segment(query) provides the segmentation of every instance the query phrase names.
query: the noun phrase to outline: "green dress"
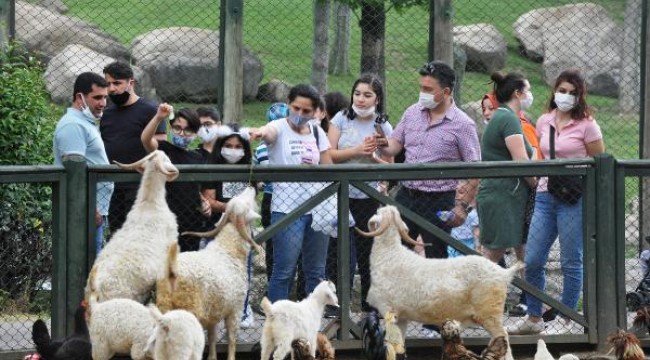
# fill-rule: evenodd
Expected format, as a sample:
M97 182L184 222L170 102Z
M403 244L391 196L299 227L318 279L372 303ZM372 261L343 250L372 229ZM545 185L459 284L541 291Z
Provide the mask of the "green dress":
M522 244L526 241L523 237L526 203L528 198L528 183L522 178L487 178L481 179L477 199L480 224L480 237L482 245L490 249L501 249L515 247ZM482 161L507 161L512 159L505 142L506 137L517 134L524 136L520 120L512 110L502 104L495 113L485 130L482 138L481 147ZM525 146L529 157L533 154L533 149L524 137Z

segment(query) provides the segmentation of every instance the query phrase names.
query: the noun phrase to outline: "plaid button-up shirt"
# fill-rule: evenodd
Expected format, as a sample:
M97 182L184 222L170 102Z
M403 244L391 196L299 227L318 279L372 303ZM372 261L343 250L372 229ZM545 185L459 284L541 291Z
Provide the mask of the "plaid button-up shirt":
M417 103L407 109L390 137L401 143L405 150L405 163L429 163L467 161L480 161L480 146L475 124L473 120L453 103L441 120L432 122L426 108ZM402 184L408 188L428 192L439 192L452 191L456 189L458 181L451 179L445 180L427 180L403 181Z

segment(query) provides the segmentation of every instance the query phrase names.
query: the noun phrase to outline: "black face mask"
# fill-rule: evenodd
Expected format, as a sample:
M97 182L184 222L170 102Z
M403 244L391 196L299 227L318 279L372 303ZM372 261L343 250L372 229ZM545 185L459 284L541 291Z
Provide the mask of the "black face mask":
M109 97L114 104L118 106L121 106L125 104L128 100L131 94L127 91L122 92L124 93L118 94L113 94L109 95Z

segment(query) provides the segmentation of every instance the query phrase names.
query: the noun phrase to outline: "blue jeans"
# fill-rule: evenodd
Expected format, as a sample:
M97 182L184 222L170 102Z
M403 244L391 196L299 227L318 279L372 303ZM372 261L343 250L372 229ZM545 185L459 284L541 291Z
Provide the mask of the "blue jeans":
M525 277L528 282L541 290L545 290L545 265L548 259L550 249L559 234L560 248L560 257L563 280L563 287L561 301L566 306L575 309L582 291L583 271L583 239L582 216L582 200L574 205L569 205L558 200L547 192L538 192L535 201L535 205L526 247L525 260ZM542 302L533 296L526 296L529 316L542 317Z
M103 243L103 239L104 229L106 225L106 218L104 215L102 223L98 226L96 228L95 238L96 250L96 257L100 252L102 248Z
M321 232L316 232L311 228L312 214L305 214L273 236L273 271L269 282L268 295L271 302L288 298L290 286L293 280L300 254L302 253L302 267L305 279L305 294L311 293L321 280L325 278L325 269L329 239L328 235ZM275 224L287 215L285 213L271 212L271 223Z

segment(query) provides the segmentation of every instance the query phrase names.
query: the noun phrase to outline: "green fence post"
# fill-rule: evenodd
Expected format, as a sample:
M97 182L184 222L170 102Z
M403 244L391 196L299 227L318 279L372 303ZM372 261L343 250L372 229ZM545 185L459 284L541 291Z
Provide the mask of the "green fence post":
M64 160L63 164L66 170L67 183L67 206L66 217L67 239L62 239L67 245L67 274L66 307L67 319L66 326L68 335L73 332L73 315L84 296L83 292L87 271L87 255L88 251L87 230L88 219L87 172L87 167L85 158L81 156L70 156Z
M66 290L67 286L66 271L67 258L66 254L67 250L66 242L67 234L66 222L67 196L67 192L66 181L57 182L52 185L52 257L53 263L52 286L51 313L51 333L53 338L60 338L65 336L67 323L66 318Z
M619 250L619 244L615 242L616 237L615 216L616 212L615 203L615 197L616 183L615 179L616 161L610 154L603 154L596 157L597 183L596 216L597 220L596 227L596 300L597 304L596 308L598 351L607 351L607 335L621 326L626 329L626 324L620 324L618 314L625 298L624 282L618 282L617 271L620 263L619 259L622 255ZM621 264L621 269L625 268Z

